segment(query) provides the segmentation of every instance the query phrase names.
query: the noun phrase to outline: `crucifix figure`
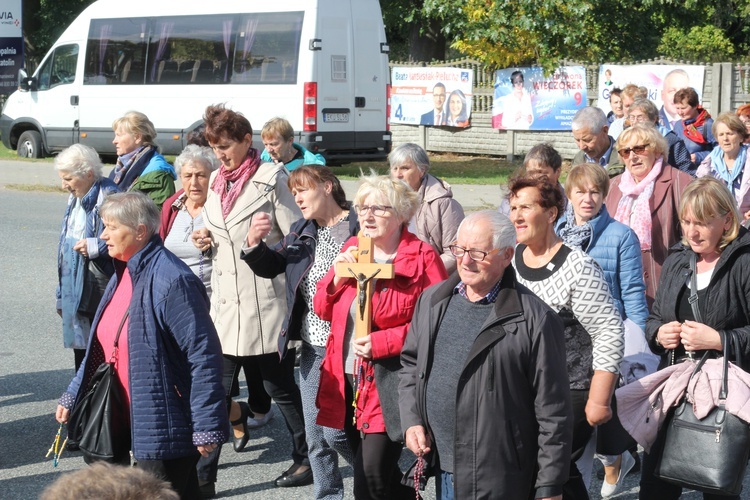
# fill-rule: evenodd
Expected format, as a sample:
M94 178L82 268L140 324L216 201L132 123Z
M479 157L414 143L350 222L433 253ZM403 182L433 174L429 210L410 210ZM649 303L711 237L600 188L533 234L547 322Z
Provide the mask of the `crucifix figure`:
M357 280L358 286L357 299L360 313L355 318L355 327L354 338L360 338L370 334L372 326L372 310L373 278L384 279L392 279L394 275L394 264L385 264L375 263L373 257L373 243L371 238L364 236L360 232L358 239L357 263L338 262L335 266L335 276L340 277L352 277Z

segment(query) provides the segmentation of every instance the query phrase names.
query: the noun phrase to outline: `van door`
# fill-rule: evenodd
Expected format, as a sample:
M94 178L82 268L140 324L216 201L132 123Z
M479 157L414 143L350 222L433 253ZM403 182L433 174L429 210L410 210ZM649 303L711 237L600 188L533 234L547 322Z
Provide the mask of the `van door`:
M383 134L386 130L386 87L389 81L388 56L384 48L386 42L381 10L378 1L351 2L354 31L353 42L354 55L352 59L354 78L354 129L356 133L356 146L359 150L382 147Z
M42 127L41 131L48 151L59 151L77 142L78 103L79 85L75 83L79 49L79 44L69 44L56 47L48 56L36 74L37 88L31 97L34 101L35 117Z
M355 148L354 132L356 127L355 84L353 49L352 2L348 1L319 2L318 41L311 41L321 47L313 52L317 67L318 117L317 131L325 134L326 149L339 150L351 150Z

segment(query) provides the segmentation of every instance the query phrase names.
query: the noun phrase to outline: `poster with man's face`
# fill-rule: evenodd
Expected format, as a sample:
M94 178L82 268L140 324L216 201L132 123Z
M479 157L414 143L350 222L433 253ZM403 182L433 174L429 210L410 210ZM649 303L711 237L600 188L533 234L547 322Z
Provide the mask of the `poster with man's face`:
M391 123L432 126L468 127L470 123L472 101L473 73L470 69L437 67L429 68L396 67L392 69L391 88Z
M664 115L668 121L675 121L680 119L677 114L673 100L676 92L683 88L690 87L694 88L702 101L702 93L705 70L705 66L689 65L601 65L599 71L598 99L597 106L607 114L613 109L610 103L612 89L621 89L630 83L648 89L648 99L653 102L660 110L660 115Z

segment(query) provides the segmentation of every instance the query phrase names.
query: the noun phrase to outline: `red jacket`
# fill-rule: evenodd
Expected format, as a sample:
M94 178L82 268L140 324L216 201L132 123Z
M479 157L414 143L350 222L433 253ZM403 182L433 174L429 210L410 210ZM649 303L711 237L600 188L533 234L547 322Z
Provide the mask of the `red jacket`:
M184 189L181 189L165 201L162 207L161 222L159 233L162 239L165 240L171 229L179 211L172 206L177 199L184 194Z
M447 278L447 273L440 257L432 247L404 228L394 262L395 278L391 280L377 280L373 294L372 355L375 360L400 355L418 297L426 288ZM344 429L346 408L343 346L346 327L351 305L357 294L356 280L349 280L335 292L331 294L329 288L335 275L332 267L325 277L319 281L313 303L316 314L322 319L331 322L331 333L327 341L326 354L321 366L320 381L316 403L319 409L317 424L338 429ZM374 366L371 362L365 364L364 385L360 393L355 414L358 429L366 433L378 433L387 432L375 380ZM342 250L357 244L356 236L347 241ZM387 395L397 400L398 394Z

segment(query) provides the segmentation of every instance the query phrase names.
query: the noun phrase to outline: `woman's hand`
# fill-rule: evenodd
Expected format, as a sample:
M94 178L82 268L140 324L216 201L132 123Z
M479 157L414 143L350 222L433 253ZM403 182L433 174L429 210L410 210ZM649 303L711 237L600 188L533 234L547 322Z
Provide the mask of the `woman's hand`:
M722 346L721 335L714 329L704 324L693 321L685 321L681 328L680 339L686 351L711 350L715 350L722 351Z
M55 417L57 421L58 422L62 424L63 423L67 423L70 414L70 410L66 408L61 405L58 405L56 410Z
M193 232L191 236L193 242L195 246L199 251L204 252L210 249L212 244L212 239L209 230L206 228L201 228Z
M270 214L263 212L256 212L253 216L249 227L246 242L248 247L255 247L269 234L272 228Z
M353 246L342 252L335 258L333 262L333 266L339 263L352 263L352 264L357 262L358 248ZM332 285L336 291L345 280L353 278L353 276L348 276L340 277L336 276L333 278Z
M672 322L662 325L657 332L656 339L658 344L664 348L669 350L676 349L680 343L680 336L682 329L682 324L677 321L672 321Z
M198 451L204 458L208 458L209 454L218 447L217 443L209 443L211 444L204 445L200 445L196 447Z
M364 359L372 359L372 349L371 336L367 334L367 336L352 340L352 347L354 354Z
M87 246L87 242L85 238L80 240L74 245L73 250L78 252L79 253L84 257L88 257Z

